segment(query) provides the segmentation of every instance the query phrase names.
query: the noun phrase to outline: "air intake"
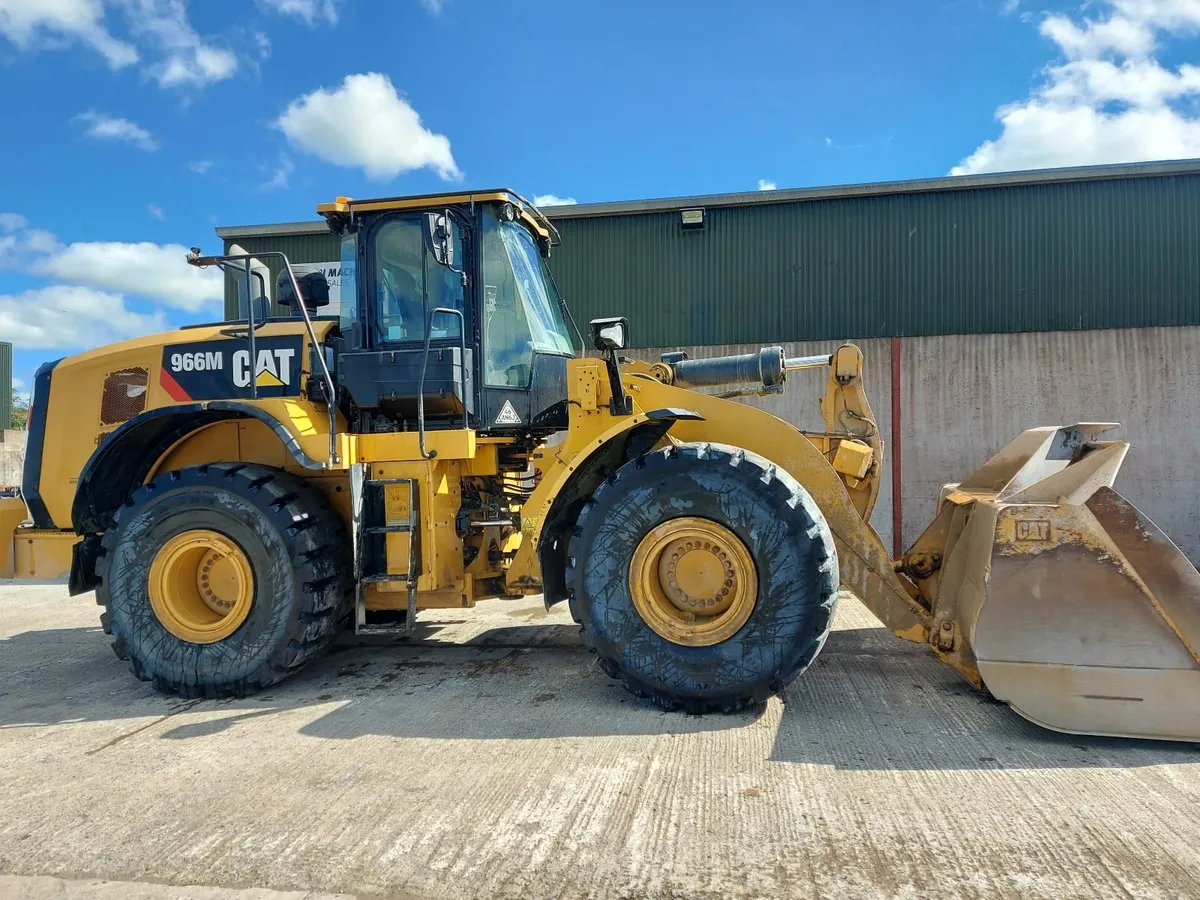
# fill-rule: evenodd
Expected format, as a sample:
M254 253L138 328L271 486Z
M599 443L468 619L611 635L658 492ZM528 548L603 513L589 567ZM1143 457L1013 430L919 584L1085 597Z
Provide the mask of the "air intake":
M145 410L148 379L148 370L144 368L129 368L112 372L105 379L101 403L100 424L104 427L120 424L141 413Z

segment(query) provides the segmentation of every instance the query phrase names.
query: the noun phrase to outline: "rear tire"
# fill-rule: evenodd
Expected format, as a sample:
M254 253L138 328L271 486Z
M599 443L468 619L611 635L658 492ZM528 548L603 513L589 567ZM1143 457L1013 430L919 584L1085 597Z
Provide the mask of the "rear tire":
M692 712L732 711L765 701L804 671L821 649L831 626L839 583L838 563L832 535L816 503L792 476L756 454L719 444L690 444L670 447L633 460L614 472L585 504L570 540L566 581L571 593L570 608L586 646L599 655L602 668L632 691L664 707ZM706 646L663 637L664 626L652 627L636 609L630 570L638 565L639 549L674 518L678 528L706 519L719 525L713 534L733 534L750 554L754 572L740 581L756 584L752 609L735 633Z
M350 608L352 582L347 540L342 521L320 494L300 480L277 469L255 464L222 463L197 466L166 473L139 488L116 513L114 525L102 537L103 552L97 564L97 600L104 608L101 621L111 629L114 653L130 662L131 672L160 691L187 697L240 697L282 680L326 650ZM253 596L248 613L234 631L218 641L196 643L179 638L161 622L152 605L150 581L155 557L172 539L188 532L218 534L232 541L243 553L253 575Z

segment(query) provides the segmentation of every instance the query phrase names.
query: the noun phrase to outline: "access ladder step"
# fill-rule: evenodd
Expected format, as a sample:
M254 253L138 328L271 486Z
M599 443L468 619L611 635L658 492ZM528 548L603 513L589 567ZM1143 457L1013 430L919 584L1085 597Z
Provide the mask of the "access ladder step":
M414 523L409 522L399 524L367 527L363 529L364 533L371 534L404 533L414 531Z

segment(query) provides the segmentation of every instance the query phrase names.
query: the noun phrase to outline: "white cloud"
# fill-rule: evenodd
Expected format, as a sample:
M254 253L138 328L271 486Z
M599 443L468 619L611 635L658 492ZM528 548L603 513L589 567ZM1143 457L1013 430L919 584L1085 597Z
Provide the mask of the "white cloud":
M223 295L223 277L217 269L199 269L186 263L187 247L176 244L105 242L77 242L62 247L34 262L31 268L35 273L96 289L140 296L168 307L194 312L216 305Z
M45 254L55 252L61 245L54 233L40 229L29 229L22 234L25 249L34 254Z
M14 213L6 213L0 213L0 232L9 233L24 229L28 223L24 216Z
M232 77L238 67L238 58L231 51L208 42L197 33L189 21L184 0L118 0L125 7L132 32L157 48L163 56L162 62L150 67L149 71L162 87L199 87Z
M0 234L0 269L17 269L25 267L37 256L55 251L60 246L56 237L51 233L38 229L26 229L22 217L11 214L5 214L13 217L9 223L16 226Z
M379 73L348 75L338 88L330 90L322 88L293 100L275 123L292 143L328 162L341 166L360 167L369 178L387 181L402 173L427 167L446 180L462 177L451 152L450 139L424 127L418 114L396 90L387 76Z
M111 68L115 69L136 63L139 59L138 51L131 45L115 38L104 25L105 10L101 0L0 0L0 33L22 50L35 50L46 45L62 45L78 41L90 46L103 55Z
M758 179L758 191L772 191L777 190L777 185L775 182L763 179Z
M14 389L19 391L24 389L26 385L25 381L21 378L17 377L13 377L11 382Z
M165 328L165 307L191 312L216 311L223 293L223 277L217 269L201 270L186 264L187 248L176 244L101 242L77 242L65 246L51 232L28 228L23 216L7 212L0 219L10 231L0 235L0 268L15 268L61 281L13 295L0 295L0 334L17 344L32 348L94 346ZM135 295L149 305L148 313L128 308L125 295Z
M340 0L258 0L259 4L281 14L291 15L303 20L311 26L317 19L323 18L331 24L336 24L338 17L337 8Z
M87 125L86 135L95 139L130 143L144 150L153 151L158 148L158 141L149 131L128 119L110 116L93 110L89 110L74 117L73 121L81 122Z
M449 1L447 0L421 0L422 6L432 15L440 15Z
M198 160L188 164L188 168L193 172L200 175L206 175L211 169L213 165L213 160Z
M535 206L540 207L574 205L578 202L572 197L559 197L553 194L545 194L543 195L534 195L533 202Z
M1056 45L1062 56L1045 68L1042 81L1025 100L1001 107L996 113L1002 129L999 137L986 141L951 171L955 175L981 172L1200 157L1200 117L1193 112L1200 97L1200 67L1189 64L1165 67L1158 57L1163 41L1200 32L1200 0L1104 0L1096 17L1073 18L1059 13L1044 18L1039 31Z
M166 221L166 215L164 209L160 206L156 204L148 204L148 212L151 217L159 221Z
M294 170L294 164L290 158L281 156L278 166L273 170L271 178L263 184L263 190L286 189L289 187L289 179Z
M145 70L164 88L199 87L231 77L238 69L238 57L231 51L199 35L191 24L185 0L0 0L0 32L20 48L32 51L82 42L101 52L113 69L139 62L147 56L159 58ZM121 10L129 32L125 40L118 40L105 25L105 12L110 9Z
M1019 7L1021 0L1004 0L1001 9L1001 14L1006 16L1015 13Z
M80 286L51 285L43 288L28 290L15 295L0 295L0 333L15 344L25 349L39 349L93 347L139 335L167 329L165 319L161 311L144 314L129 309L120 295Z

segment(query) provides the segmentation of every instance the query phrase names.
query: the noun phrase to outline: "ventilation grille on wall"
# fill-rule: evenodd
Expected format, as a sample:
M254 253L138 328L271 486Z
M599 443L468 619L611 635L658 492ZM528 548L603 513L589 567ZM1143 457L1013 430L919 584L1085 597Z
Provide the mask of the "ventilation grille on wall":
M129 368L112 372L105 379L101 404L100 424L105 427L120 424L141 413L145 410L148 379L148 370L144 368Z

